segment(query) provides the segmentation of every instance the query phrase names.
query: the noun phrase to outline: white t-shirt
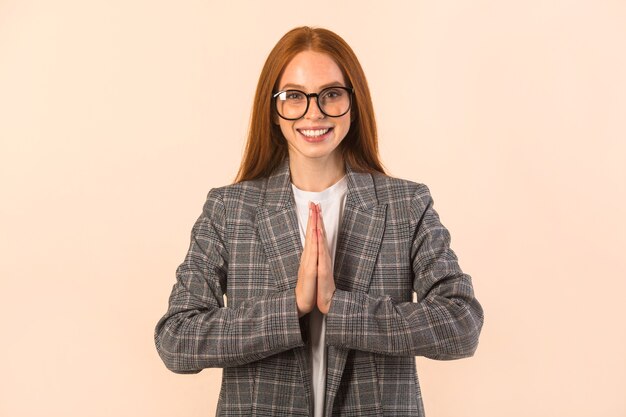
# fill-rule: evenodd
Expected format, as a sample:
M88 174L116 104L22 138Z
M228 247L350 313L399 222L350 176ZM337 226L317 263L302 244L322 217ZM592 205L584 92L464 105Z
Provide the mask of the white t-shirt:
M309 211L308 206L309 201L320 204L331 257L331 268L334 264L337 239L347 192L347 179L345 175L340 181L320 192L310 192L301 190L292 185L297 209L302 245L304 246ZM308 314L309 320L309 349L311 368L311 381L314 409L314 417L324 417L324 411L326 376L325 317L315 306L313 310Z

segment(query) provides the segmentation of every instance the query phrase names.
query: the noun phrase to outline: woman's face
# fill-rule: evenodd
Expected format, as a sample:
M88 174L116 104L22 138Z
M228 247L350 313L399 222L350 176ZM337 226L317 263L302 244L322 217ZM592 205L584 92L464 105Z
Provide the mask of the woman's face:
M296 120L286 120L276 115L277 121L288 144L290 161L297 163L305 159L311 161L315 160L324 163L329 162L339 156L338 146L348 133L350 126L350 111L339 117L330 117L321 112L318 106L316 98L311 97L309 107L304 116ZM297 54L286 67L279 81L278 90L295 89L308 93L318 93L323 89L330 86L346 86L343 75L339 67L329 55L312 51L304 51Z

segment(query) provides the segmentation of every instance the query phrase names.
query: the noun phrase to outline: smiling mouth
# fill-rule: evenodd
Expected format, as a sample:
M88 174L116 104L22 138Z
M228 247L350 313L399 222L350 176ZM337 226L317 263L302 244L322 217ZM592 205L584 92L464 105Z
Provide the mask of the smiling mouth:
M313 130L307 129L298 130L300 133L306 137L311 138L316 138L324 135L333 129L334 128L328 128L324 129L317 129Z

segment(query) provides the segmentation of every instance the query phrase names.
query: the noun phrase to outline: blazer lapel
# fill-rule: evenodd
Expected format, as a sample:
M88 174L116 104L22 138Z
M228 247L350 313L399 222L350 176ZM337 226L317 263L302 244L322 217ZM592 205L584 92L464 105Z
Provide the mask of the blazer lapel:
M257 221L259 233L271 269L276 279L276 284L279 291L295 289L301 253L303 248L300 235L295 204L291 185L288 160L286 159L267 179L264 199L257 208Z
M367 292L381 243L385 226L386 205L379 205L373 180L371 174L354 172L350 167L346 165L348 184L347 195L337 243L334 267L334 275L337 288L347 291Z
M288 158L286 158L280 166L268 177L263 200L257 209L257 222L259 235L269 263L270 269L275 278L278 291L295 291L301 255L303 248L299 229L295 203L291 186ZM299 366L310 411L312 408L312 398L310 368L307 346L294 348L294 353Z
M353 171L350 166L346 165L348 188L344 210L337 243L334 267L334 277L337 288L346 291L367 293L379 251L385 227L386 205L379 205L372 175ZM328 345L327 358L326 404L326 415L332 415L333 404L339 387L349 351L349 349Z

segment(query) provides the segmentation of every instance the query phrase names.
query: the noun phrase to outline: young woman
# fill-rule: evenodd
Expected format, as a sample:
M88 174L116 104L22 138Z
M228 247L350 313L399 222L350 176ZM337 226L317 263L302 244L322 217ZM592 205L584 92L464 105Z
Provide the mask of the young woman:
M210 190L203 211L193 227L187 256L176 272L177 279L169 300L169 309L156 326L154 342L167 368L178 373L196 373L211 366L224 368L217 416L420 416L424 414L414 357L420 355L435 359L456 359L473 355L483 322L483 310L474 296L470 275L463 273L450 246L450 235L435 212L429 190L425 185L386 176L379 160L374 114L366 79L356 56L344 40L329 30L301 27L289 31L272 50L260 75L245 154L235 184Z

